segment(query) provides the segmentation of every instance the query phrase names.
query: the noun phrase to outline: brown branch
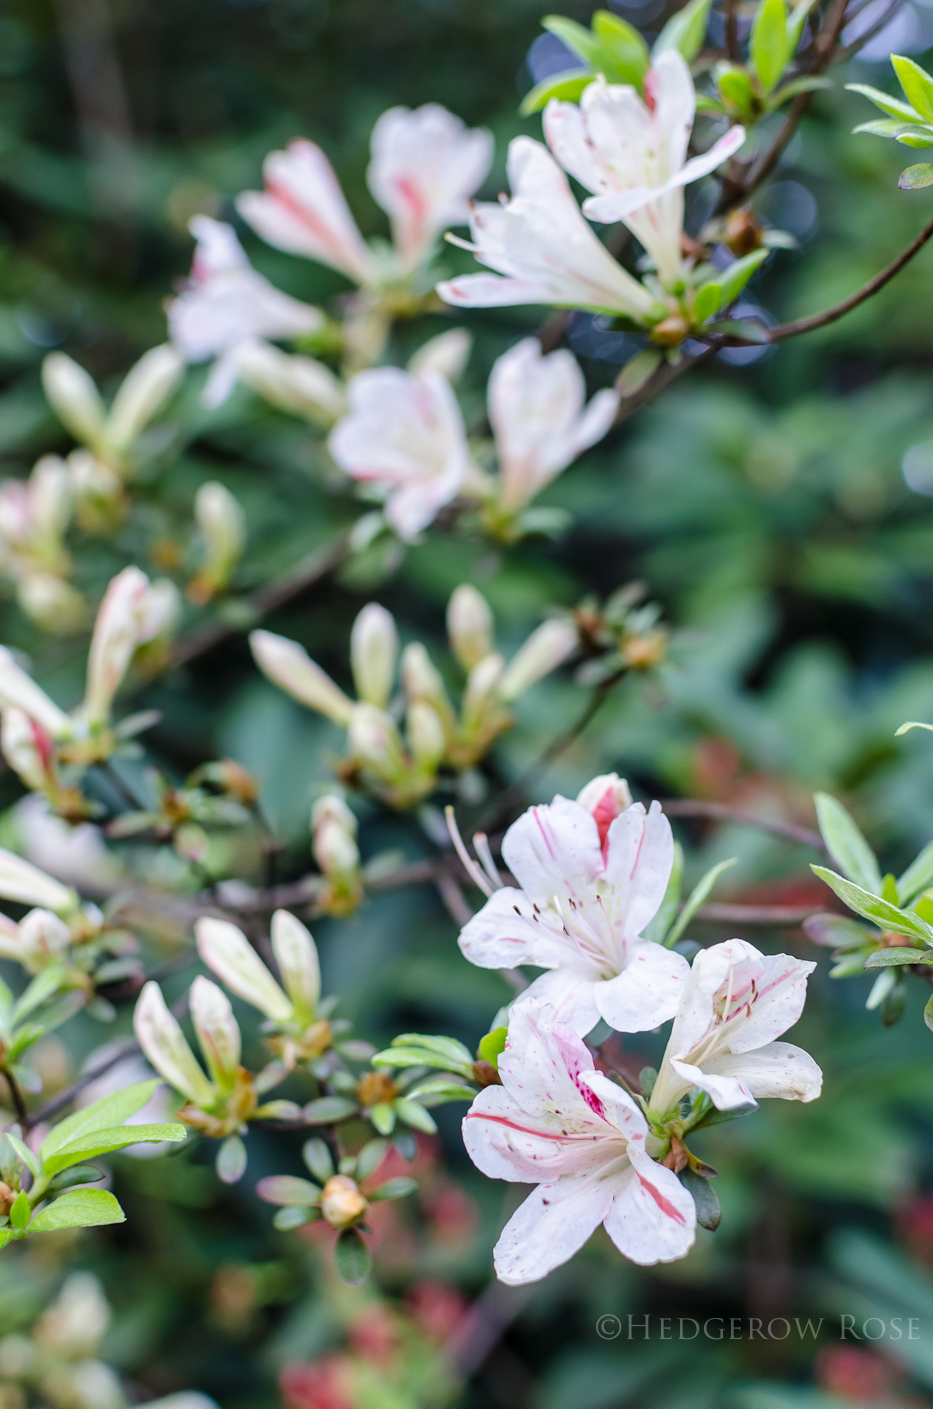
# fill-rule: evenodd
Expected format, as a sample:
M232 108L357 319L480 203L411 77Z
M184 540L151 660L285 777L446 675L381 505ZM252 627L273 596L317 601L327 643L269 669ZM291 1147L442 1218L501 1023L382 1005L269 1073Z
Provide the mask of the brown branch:
M347 529L332 542L312 551L279 578L268 584L237 605L239 618L234 621L215 619L178 640L172 654L172 666L181 666L210 651L231 637L251 629L268 613L292 601L314 586L344 561L350 549L351 531Z
M889 265L846 299L826 311L779 325L766 331L768 344L780 342L826 326L836 321L876 294L906 266L933 236L933 221L931 221L905 250ZM760 339L748 339L737 336L714 340L710 346L749 346L760 345Z
M759 816L718 802L687 799L670 799L661 801L660 806L667 816L703 817L718 821L731 821L746 825L752 825L821 850L826 849L820 834L802 826Z
M725 29L726 51L727 58L733 63L737 62L739 53L738 34L737 0L727 0L726 9L726 22Z
M7 1070L3 1074L6 1080L17 1117L22 1128L26 1129L28 1125L28 1115L24 1098L16 1078Z

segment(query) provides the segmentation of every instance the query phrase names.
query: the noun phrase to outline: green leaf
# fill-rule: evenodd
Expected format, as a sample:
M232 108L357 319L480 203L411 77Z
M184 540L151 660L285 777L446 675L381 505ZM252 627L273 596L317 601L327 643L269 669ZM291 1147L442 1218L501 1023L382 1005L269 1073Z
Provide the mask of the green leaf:
M899 189L908 190L922 189L933 185L933 164L927 163L920 163L907 168L902 172L898 180Z
M899 901L896 878L891 873L887 873L883 878L880 893L883 899L896 906L898 905Z
M224 1139L220 1145L215 1160L215 1170L218 1177L224 1184L231 1185L240 1181L245 1173L248 1161L248 1153L244 1142L239 1135L231 1134Z
M743 117L747 118L751 116L754 104L754 94L749 77L744 71L734 66L726 65L717 65L715 76L719 90L728 103L732 105Z
M0 1228L0 1249L6 1246L15 1236L15 1231L10 1227Z
M481 1039L478 1050L480 1058L490 1063L498 1071L498 1061L499 1057L505 1049L508 1033L507 1026L499 1026L488 1033Z
M131 1085L78 1111L55 1126L43 1142L40 1153L45 1160L67 1144L90 1132L117 1126L144 1107L159 1085L159 1079Z
M933 146L933 130L929 127L912 126L903 128L895 136L895 141L912 148L928 148Z
M903 121L892 119L878 119L868 121L853 128L853 135L863 134L876 135L886 138L895 138L904 128Z
M622 395L627 397L635 394L643 387L661 364L664 354L657 348L646 348L628 361L617 376L615 385Z
M8 1130L5 1134L7 1139L19 1158L30 1171L36 1179L41 1176L41 1163L31 1149L17 1136Z
M663 27L652 49L653 57L671 49L677 49L689 64L702 49L712 0L691 0L686 6L671 17Z
M850 909L877 923L884 930L907 935L933 946L933 927L911 912L901 910L822 866L811 865L811 870L828 884Z
M710 1181L688 1167L679 1172L678 1178L691 1195L696 1206L697 1222L703 1227L714 1232L719 1226L721 1219L721 1209L718 1197Z
M358 1230L350 1228L343 1231L336 1242L334 1253L334 1267L341 1280L351 1285L358 1285L365 1281L369 1275L372 1263L368 1248Z
M645 1066L640 1070L639 1077L639 1083L642 1096L649 1102L657 1079L658 1073L656 1068L649 1066Z
M20 1190L10 1209L9 1216L12 1225L18 1232L23 1230L29 1223L32 1209L28 1195Z
M393 1103L395 1112L404 1123L426 1133L435 1133L437 1129L435 1122L425 1109L415 1101L399 1097Z
M829 853L847 879L873 894L881 894L882 878L876 858L854 820L838 800L825 793L816 793L814 796L820 831Z
M723 292L722 285L717 281L711 281L700 288L695 296L694 305L694 318L697 324L701 324L716 313L723 304Z
M333 1161L329 1148L324 1140L319 1137L312 1137L304 1143L302 1150L302 1157L309 1171L323 1184L335 1173Z
M650 64L650 55L646 42L638 30L619 16L605 10L597 10L592 19L592 28L598 42L598 51L592 65L611 81L635 86L639 91Z
M712 890L720 875L736 863L737 858L730 858L710 868L694 888L675 922L663 943L666 948L673 948L698 910Z
M289 1231L302 1226L310 1222L321 1219L322 1215L319 1209L311 1207L283 1207L278 1210L272 1221L275 1228L281 1231Z
M912 721L902 724L895 732L895 737L902 735L915 728L920 728L928 731L933 732L933 724L917 721Z
M359 1108L356 1102L341 1097L331 1096L326 1096L310 1102L303 1107L303 1115L307 1124L326 1124L343 1120L357 1113Z
M906 1004L906 985L900 980L896 987L892 988L884 997L880 1006L883 1025L889 1027L896 1025L903 1015Z
M846 90L861 94L866 97L882 110L887 113L893 118L905 118L909 120L915 119L916 115L913 108L904 101L891 97L887 94L869 85L855 84L846 84Z
M897 890L899 905L906 905L911 901L933 881L933 842L929 842L921 851L915 859L897 880Z
M51 965L39 973L31 982L15 1004L12 1013L12 1022L17 1024L55 994L65 979L65 971L61 965Z
M124 1222L126 1216L114 1195L105 1190L75 1189L65 1192L53 1203L40 1211L33 1219L28 1230L30 1234L74 1227L84 1227L99 1226Z
M891 54L891 61L906 96L915 111L923 119L933 122L933 78L911 59L902 56Z
M185 1127L180 1124L152 1124L132 1126L125 1125L107 1129L90 1131L60 1148L57 1152L44 1159L45 1172L50 1175L77 1163L139 1143L181 1142L188 1136Z
M795 54L800 43L805 23L810 12L817 0L801 0L791 11L786 24L787 57L789 61ZM824 79L816 79L816 83L824 87L833 87L831 81ZM809 82L805 78L802 82Z
M830 913L820 913L808 917L803 923L803 928L811 942L827 948L844 949L864 948L878 941L880 937L876 930L871 930L849 918Z
M552 98L570 102L577 102L586 88L594 81L594 74L589 70L565 70L544 79L533 87L525 96L518 110L522 116L528 116L543 109Z
M573 53L591 69L595 69L600 48L599 42L593 32L577 22L562 16L552 15L543 17L541 23L543 28L553 34Z
M698 93L696 96L696 112L703 112L714 113L724 115L729 111L721 101L706 94Z
M320 1198L322 1193L321 1188L307 1180L293 1176L283 1175L266 1177L258 1181L256 1188L256 1194L266 1202L282 1206L307 1206L315 1204Z
M381 1136L389 1136L395 1128L396 1118L396 1112L393 1105L383 1102L376 1105L369 1110L368 1114L371 1121Z
M397 1177L387 1181L368 1196L371 1201L378 1200L392 1200L406 1197L417 1190L418 1185L416 1180L405 1177Z
M357 1155L354 1176L357 1182L360 1183L371 1175L379 1165L384 1157L389 1147L388 1141L384 1139L376 1139L368 1142Z
M831 80L819 77L802 77L784 84L772 94L768 102L768 109L773 112L785 102L804 93L832 89L834 85Z
M923 1014L925 1023L930 1030L933 1030L933 994L925 1005Z
M865 960L864 969L878 969L894 967L917 963L933 965L933 955L930 951L904 947L896 947L877 950Z
M757 269L765 262L770 252L766 249L760 249L734 261L720 275L722 307L732 303L741 292Z
M408 1093L408 1098L421 1104L433 1106L453 1100L472 1100L478 1093L477 1087L453 1081L446 1081L442 1079L435 1079L420 1083Z
M764 93L768 95L775 86L784 70L793 51L789 44L785 0L762 0L752 27L749 52L752 63Z
M446 1057L450 1062L472 1065L472 1056L466 1046L455 1039L444 1036L434 1036L419 1034L403 1034L393 1040L392 1047L400 1047L419 1046Z

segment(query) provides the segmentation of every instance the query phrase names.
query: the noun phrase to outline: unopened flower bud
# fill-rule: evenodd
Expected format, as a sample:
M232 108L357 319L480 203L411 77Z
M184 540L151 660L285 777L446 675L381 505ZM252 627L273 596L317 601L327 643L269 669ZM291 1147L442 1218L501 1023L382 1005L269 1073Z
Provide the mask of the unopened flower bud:
M503 700L511 703L570 656L578 646L578 636L575 624L566 620L554 619L545 622L532 633L507 666L499 683L499 694Z
M3 708L0 720L0 748L6 761L31 791L44 791L50 784L52 771L53 751L52 741L38 723L22 710L14 707Z
M470 584L460 584L451 595L447 610L447 629L451 647L456 657L465 670L469 671L494 650L492 610L486 600L478 590Z
M88 449L76 449L67 457L77 519L81 527L90 532L101 533L110 531L118 522L124 507L124 492L121 479L111 467Z
M131 369L123 381L114 399L106 425L106 439L109 447L119 452L127 450L139 434L165 405L178 386L183 376L185 364L181 354L170 344L164 344L148 350Z
M398 635L393 616L378 603L368 603L359 613L353 625L350 641L351 666L358 699L383 709L388 702L392 692L398 648Z
M662 320L653 327L650 336L652 341L663 346L677 346L690 334L690 326L680 314L674 314Z
M215 1083L222 1089L233 1089L241 1057L241 1037L229 1000L218 986L206 978L200 976L195 979L190 992L190 1009L199 1044Z
M611 811L613 817L632 805L632 798L626 779L620 779L615 772L595 777L581 789L576 799L577 803L595 815L597 811Z
M218 591L226 587L241 556L246 536L245 517L241 506L234 496L219 482L210 481L201 485L196 495L194 510L196 524L204 545L204 561L200 570L188 589L189 598L199 603L207 602Z
M413 354L408 364L408 371L414 375L422 375L427 372L437 372L452 383L459 380L466 368L472 348L473 337L466 329L454 328L437 335L426 342Z
M453 720L453 711L441 676L431 660L425 647L419 642L413 642L406 647L402 655L401 673L405 692L411 704L422 703L429 704L447 730L451 727Z
M446 749L446 735L442 721L432 706L424 702L417 701L409 706L406 717L406 734L410 750L417 767L429 771L435 769L441 760Z
M89 722L98 724L107 721L114 696L127 671L133 654L139 645L152 639L161 628L163 603L152 598L149 578L141 571L131 565L111 579L98 612L88 657L87 684L83 712Z
M167 1007L158 983L149 980L143 987L134 1014L134 1031L145 1056L162 1077L173 1087L199 1106L207 1110L214 1104L216 1095L213 1087L192 1052L177 1021Z
M341 797L332 794L319 798L315 803L312 812L313 853L322 872L327 876L342 877L355 875L360 866L360 856L356 841L357 820Z
M269 679L308 707L317 711L339 724L345 725L349 723L354 710L354 703L307 654L299 644L264 630L256 630L249 635L250 646L256 663Z
M79 902L75 891L61 883L13 853L0 848L0 897L26 905L38 906L61 915L68 915L76 910Z
M364 1215L368 1207L368 1202L362 1194L354 1180L345 1175L334 1175L325 1183L321 1201L321 1210L327 1222L337 1229L347 1228L360 1220Z
M288 1022L292 1016L293 1005L244 934L233 923L204 916L196 922L195 929L198 952L202 960L231 991L256 1007L275 1023Z
M30 911L19 924L19 939L22 951L22 961L32 971L47 965L66 952L71 941L70 930L60 917L48 910L36 908Z
M47 398L61 421L78 441L93 447L103 440L105 425L105 411L98 389L92 378L78 363L62 352L53 352L45 358L42 368L42 381Z
M462 707L462 717L464 727L468 733L474 732L487 712L498 700L498 686L504 667L502 654L494 653L485 657L470 671L463 694Z
M16 662L11 652L5 647L0 646L0 707L13 706L23 709L32 718L54 739L66 737L72 730L72 724L67 714L59 708Z
M398 784L404 779L407 769L399 731L391 716L371 705L361 704L353 708L348 731L348 743L352 757L371 769L381 780L391 784Z
M273 915L271 925L271 946L289 998L294 1006L297 1020L307 1020L313 1017L320 997L321 981L318 954L313 937L304 925L288 911L278 909Z
M31 515L33 524L35 550L47 560L57 558L61 551L61 539L70 521L72 504L72 489L70 472L66 462L58 455L46 455L39 459L33 469L28 482Z
M346 412L346 397L341 382L325 365L310 357L286 353L266 342L250 341L236 348L235 363L239 380L273 405L324 427L329 427Z
M75 587L50 573L27 573L17 584L17 599L24 612L43 630L51 634L66 635L82 629L87 617L87 606L81 594Z

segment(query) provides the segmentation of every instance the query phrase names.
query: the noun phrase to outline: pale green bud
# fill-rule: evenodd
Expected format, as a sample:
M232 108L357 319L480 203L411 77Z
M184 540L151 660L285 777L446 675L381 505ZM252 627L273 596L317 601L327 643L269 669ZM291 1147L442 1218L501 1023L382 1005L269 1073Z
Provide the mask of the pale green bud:
M368 603L359 613L353 625L350 641L351 666L358 698L362 702L384 708L392 693L398 649L398 635L392 615L378 603Z
M465 670L469 671L483 659L494 652L493 630L494 626L492 611L486 600L478 590L470 584L460 584L451 595L447 610L447 630L452 651Z

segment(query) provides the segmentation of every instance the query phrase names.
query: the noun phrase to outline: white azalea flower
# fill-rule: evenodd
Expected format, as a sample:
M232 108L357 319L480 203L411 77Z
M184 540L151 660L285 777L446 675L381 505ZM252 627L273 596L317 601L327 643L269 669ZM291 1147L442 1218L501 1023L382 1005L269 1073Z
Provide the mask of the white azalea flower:
M756 1099L772 1097L810 1101L820 1095L823 1074L810 1056L798 1047L775 1040L799 1019L805 1002L807 977L817 965L785 955L764 955L745 940L734 939L700 951L693 961L649 1107L661 1118L694 1086L706 1091L717 1108L727 1110L754 1104Z
M167 308L171 339L189 362L197 363L216 357L204 393L203 402L212 408L220 405L231 393L237 381L236 353L242 344L258 340L292 338L317 330L325 320L320 310L288 296L278 290L253 269L231 226L202 215L192 218L189 227L197 242L188 286Z
M448 381L435 371L416 376L397 368L383 367L358 373L348 385L349 413L334 429L327 444L336 463L352 478L381 485L388 491L386 518L401 538L410 541L433 520L440 508L455 498L462 485L469 462L469 449L461 412Z
M653 1161L645 1151L648 1123L632 1097L595 1069L591 1053L572 1029L557 1021L553 1007L529 1000L512 1011L507 1044L497 1064L502 1084L487 1087L477 1096L463 1122L464 1143L472 1161L489 1177L537 1185L504 1228L494 1252L497 1277L510 1286L537 1281L574 1256L601 1222L621 1253L642 1266L683 1258L695 1240L696 1213L693 1199L672 1171Z
M536 495L587 448L602 439L612 425L621 395L615 390L600 390L586 407L584 377L574 356L564 348L543 356L538 338L530 337L520 341L494 363L488 386L488 411L495 438L499 467L501 507L514 510Z
M435 102L413 110L398 106L383 113L374 127L371 140L372 160L366 177L373 196L390 217L394 241L401 266L405 271L414 269L428 257L439 235L449 226L467 223L469 202L489 171L493 154L493 136L483 129L469 130L463 121Z
M513 196L507 203L476 203L469 218L473 243L464 245L496 274L471 274L437 285L437 292L448 303L471 308L525 304L546 304L626 315L641 322L655 307L651 294L618 264L585 221L566 179L545 146L527 137L518 137L510 144L507 170Z
M501 854L522 890L506 887L494 892L482 910L470 920L460 935L461 952L477 966L502 969L528 964L550 970L532 983L526 995L553 1003L560 1018L584 1036L602 1016L617 1031L648 1031L675 1015L689 971L685 958L639 936L661 905L673 862L673 841L669 823L655 802L647 814L640 803L609 816L618 797L609 780L601 795L587 807L559 796L550 805L530 808L506 833Z
M630 85L609 85L602 79L586 87L579 105L552 99L544 116L544 135L559 164L594 195L583 204L585 216L606 223L623 220L654 260L662 283L674 283L681 277L684 206L683 186L712 172L744 144L745 129L735 126L706 152L687 162L686 157L695 115L696 97L688 66L677 49L667 49L656 58L644 81L644 99Z

